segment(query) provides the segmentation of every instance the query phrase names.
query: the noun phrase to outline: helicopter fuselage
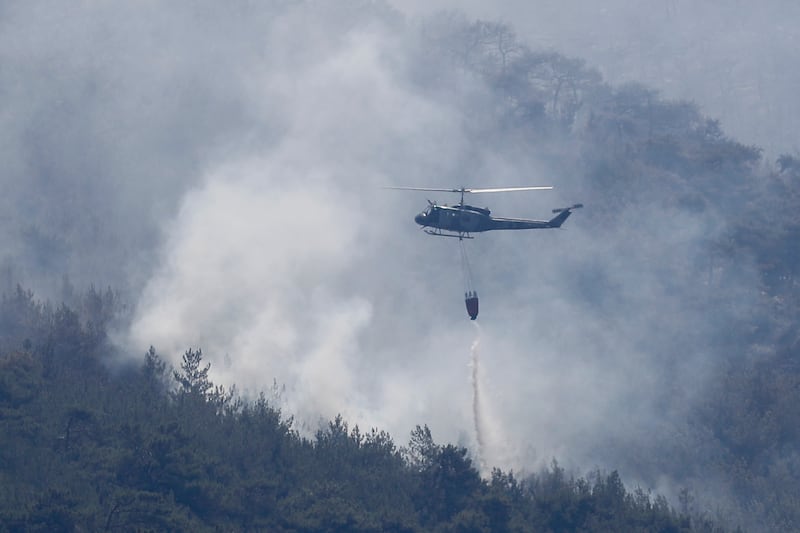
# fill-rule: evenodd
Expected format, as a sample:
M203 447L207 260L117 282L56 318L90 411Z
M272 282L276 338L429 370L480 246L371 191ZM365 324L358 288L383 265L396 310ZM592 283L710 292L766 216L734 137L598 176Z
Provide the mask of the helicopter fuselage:
M445 235L442 231L452 232L461 237L474 233L496 230L512 230L558 228L570 214L570 207L558 211L558 215L552 219L546 221L542 220L520 219L492 217L488 209L462 204L451 206L433 204L413 219L429 233L437 235Z

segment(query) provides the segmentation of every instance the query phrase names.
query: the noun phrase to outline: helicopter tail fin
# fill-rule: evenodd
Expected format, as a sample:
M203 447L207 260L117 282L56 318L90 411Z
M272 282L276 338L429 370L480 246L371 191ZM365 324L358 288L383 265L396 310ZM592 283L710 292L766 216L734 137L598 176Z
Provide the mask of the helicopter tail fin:
M559 228L570 215L573 209L582 208L583 204L578 203L568 207L562 208L553 209L552 212L558 214L548 222L548 226L552 228Z

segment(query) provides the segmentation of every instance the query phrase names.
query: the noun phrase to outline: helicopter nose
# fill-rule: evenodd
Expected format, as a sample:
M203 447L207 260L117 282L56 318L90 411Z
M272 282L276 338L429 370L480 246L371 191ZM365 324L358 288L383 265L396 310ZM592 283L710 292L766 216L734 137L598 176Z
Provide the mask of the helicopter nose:
M414 219L415 222L420 225L425 226L426 224L426 215L423 213L419 213L421 214L416 215Z

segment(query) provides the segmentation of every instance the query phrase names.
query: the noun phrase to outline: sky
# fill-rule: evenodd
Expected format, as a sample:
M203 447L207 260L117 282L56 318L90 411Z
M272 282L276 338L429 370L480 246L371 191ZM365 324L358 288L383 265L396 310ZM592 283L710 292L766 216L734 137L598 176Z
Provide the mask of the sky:
M429 424L435 440L477 448L475 412L482 416L481 464L529 471L556 458L577 468L610 467L663 491L680 482L631 451L657 449L659 436L677 429L715 367L709 343L715 326L690 302L700 283L693 275L698 243L720 231L718 220L681 213L679 225L661 223L679 215L662 205L635 206L613 233L598 235L597 212L566 145L561 159L544 158L524 144L494 142L490 90L474 77L432 67L413 27L416 17L451 3L397 1L394 11L378 4L313 2L287 7L279 3L127 2L114 3L6 2L0 8L0 130L3 273L55 298L65 273L77 286L114 286L132 303L133 322L114 337L126 356L139 361L150 345L175 365L187 348L202 348L215 380L252 397L265 390L303 432L339 414L364 428L386 429L402 444L416 424ZM602 14L589 2L459 2L469 16L513 20L520 40L595 61L612 84L644 77L670 96L690 96L702 104L718 100L701 78L670 86L645 64L651 54L665 54L664 67L699 76L708 70L682 55L672 25L696 37L688 2L675 0L657 20L636 2L606 2ZM553 191L475 198L501 216L547 218L551 208L584 202L562 230L479 236L467 246L481 305L479 327L467 319L457 241L426 236L412 222L427 200L455 201L447 197L385 190L385 186L463 186L554 185ZM776 2L752 23L770 25L782 5ZM764 66L764 80L789 80L773 62ZM641 21L659 28L652 44L645 40ZM698 10L699 22L712 19L711 1ZM792 112L795 103L776 99L773 110ZM480 410L472 404L475 386L482 390ZM759 112L726 114L758 121ZM709 38L712 59L723 43ZM725 17L734 17L733 7L719 8ZM610 24L589 27L598 16Z

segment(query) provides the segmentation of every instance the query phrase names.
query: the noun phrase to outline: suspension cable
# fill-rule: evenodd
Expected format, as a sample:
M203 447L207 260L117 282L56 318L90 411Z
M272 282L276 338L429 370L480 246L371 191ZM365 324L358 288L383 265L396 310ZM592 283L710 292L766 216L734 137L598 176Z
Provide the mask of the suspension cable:
M461 260L462 274L464 279L465 291L467 293L473 293L474 291L473 278L472 271L466 249L464 239L459 240L459 244Z

